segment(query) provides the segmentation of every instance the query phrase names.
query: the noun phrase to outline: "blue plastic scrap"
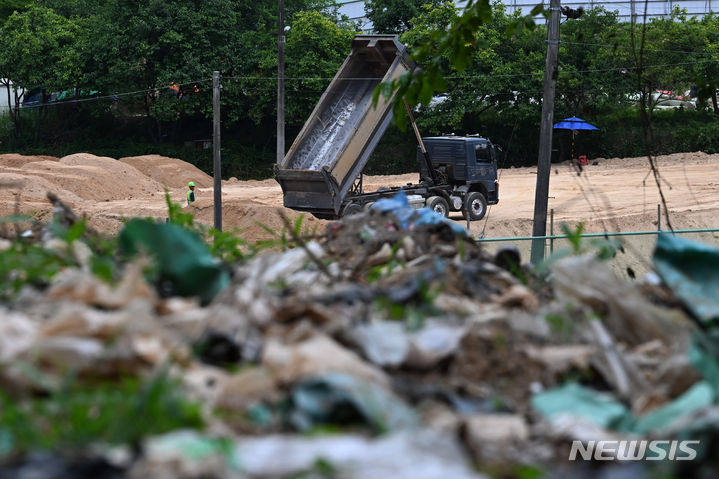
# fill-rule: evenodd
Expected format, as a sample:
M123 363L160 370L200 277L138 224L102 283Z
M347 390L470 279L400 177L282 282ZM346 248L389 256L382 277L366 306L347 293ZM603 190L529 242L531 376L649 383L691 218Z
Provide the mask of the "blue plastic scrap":
M544 417L551 420L555 416L562 414L570 414L581 417L598 426L605 428L615 428L631 414L627 407L610 396L592 390L573 382L569 382L559 387L535 394L531 399L531 403L534 409Z
M700 321L706 325L719 323L719 249L700 243L681 238L672 234L662 233L657 240L652 260L655 269L666 285L677 295L688 310Z
M455 234L464 237L470 237L465 228L427 207L416 209L409 205L409 201L404 191L400 190L393 198L383 198L377 201L372 205L371 209L382 213L391 212L399 219L402 228L412 228L413 226L447 224Z
M712 387L707 381L699 381L680 396L660 407L641 416L635 416L626 406L609 395L601 393L573 382L567 383L559 387L535 394L531 399L532 407L546 419L553 420L556 416L564 414L579 417L590 423L602 428L634 434L658 433L668 428L681 417L685 417L714 404L716 396Z

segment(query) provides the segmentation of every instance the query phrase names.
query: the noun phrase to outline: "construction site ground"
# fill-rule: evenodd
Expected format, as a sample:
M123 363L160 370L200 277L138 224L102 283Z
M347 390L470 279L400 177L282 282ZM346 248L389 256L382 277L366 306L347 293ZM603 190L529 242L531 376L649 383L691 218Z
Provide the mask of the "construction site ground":
M187 181L194 181L198 187L196 203L189 207L199 221L213 224L213 198L212 177L182 160L153 155L116 159L80 153L61 158L8 154L0 155L0 183L3 187L4 200L0 204L0 216L18 211L45 220L52 210L44 195L51 190L79 213L86 216L92 228L112 234L120 230L124 217L165 217L167 213L163 190L167 188L173 201L185 203ZM662 201L647 158L591 159L589 165L580 168L568 162L552 165L549 194L549 208L554 210L555 233L561 233L559 223L566 222L572 226L584 222L586 232L650 231L657 229L657 207ZM697 152L662 156L655 158L671 224L676 229L719 227L719 196L715 193L719 178L719 156ZM274 179L259 181L242 181L232 178L222 182L223 224L225 230L240 229L245 240L254 241L269 238L268 229L279 232L282 228L281 210L293 221L300 213L283 208L282 191ZM488 238L523 236L531 235L537 167L500 169L500 203L490 207L486 219L471 223L471 234ZM628 255L619 268L622 272L629 266L640 272L644 270L642 258L647 257L654 241L653 236L624 238ZM417 181L417 173L389 176L365 176L364 189L371 192L383 186L397 186ZM304 228L322 231L326 222L305 214ZM707 243L719 243L718 234L693 235ZM529 250L529 242L514 242L525 255ZM459 212L449 216L465 226L465 221ZM663 215L661 227L666 228L666 219Z

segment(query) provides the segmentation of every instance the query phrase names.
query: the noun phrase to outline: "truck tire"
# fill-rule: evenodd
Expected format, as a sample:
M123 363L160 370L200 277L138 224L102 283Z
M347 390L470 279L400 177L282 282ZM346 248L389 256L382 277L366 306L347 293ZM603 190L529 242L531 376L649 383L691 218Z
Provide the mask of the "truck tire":
M426 206L435 212L447 218L449 214L449 205L447 201L443 197L439 196L430 196L426 201Z
M356 214L362 212L362 206L356 203L348 203L344 208L341 213L341 217L344 217Z
M465 203L465 218L468 214L471 221L480 220L485 216L487 209L487 203L483 194L479 192L471 192L467 197Z

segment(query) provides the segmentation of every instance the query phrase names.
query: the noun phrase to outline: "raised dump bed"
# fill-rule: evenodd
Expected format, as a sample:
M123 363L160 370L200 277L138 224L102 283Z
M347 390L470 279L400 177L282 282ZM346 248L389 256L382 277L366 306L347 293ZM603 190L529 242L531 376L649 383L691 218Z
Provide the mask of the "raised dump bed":
M391 104L381 96L376 108L371 105L374 88L381 82L398 77L412 68L406 47L398 41L396 35L359 35L354 38L351 52L321 98L276 171L276 177L282 188L285 207L311 212L319 217L333 218L339 215L342 202L366 164L372 152L392 119Z

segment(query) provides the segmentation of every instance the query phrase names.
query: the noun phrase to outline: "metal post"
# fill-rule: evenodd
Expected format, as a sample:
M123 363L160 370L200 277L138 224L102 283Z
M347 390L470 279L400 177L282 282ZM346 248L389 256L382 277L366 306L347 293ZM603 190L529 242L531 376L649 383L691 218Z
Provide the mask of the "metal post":
M213 74L213 178L214 200L214 228L220 231L222 230L222 216L221 193L221 156L220 133L220 75L219 71L214 71Z
M661 231L661 204L658 204L657 207L657 230L660 231Z
M285 133L284 90L284 47L285 43L284 26L284 0L278 0L278 75L277 98L277 141L276 162L279 166L284 159L285 149Z
M551 17L548 21L548 35L544 82L538 163L532 236L545 236L546 229L549 183L551 168L551 155L555 89L557 73L557 62L559 38L560 10L560 0L550 0ZM531 256L530 260L533 264L537 264L544 259L545 249L545 239L534 239L532 243Z
M551 235L550 242L550 254L553 254L554 236L554 211L552 208L550 211L550 237Z

